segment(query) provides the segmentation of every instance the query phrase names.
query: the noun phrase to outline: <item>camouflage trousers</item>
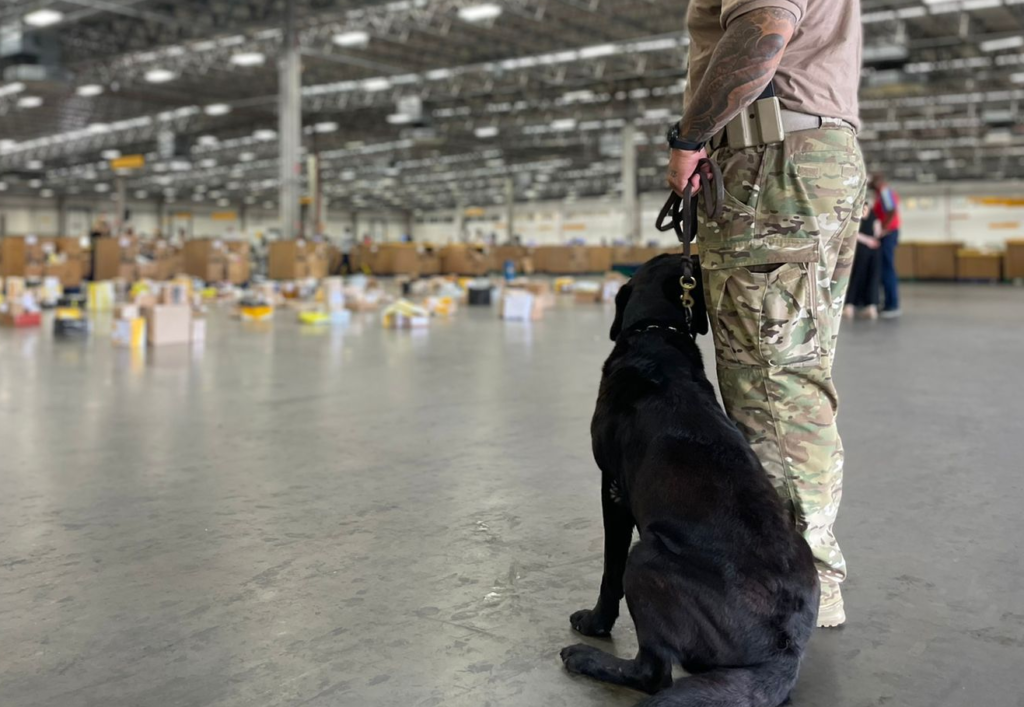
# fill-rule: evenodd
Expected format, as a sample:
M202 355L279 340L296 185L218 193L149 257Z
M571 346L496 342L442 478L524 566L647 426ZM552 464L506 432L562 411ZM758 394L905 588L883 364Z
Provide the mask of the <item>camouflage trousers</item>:
M832 365L866 186L864 163L853 131L831 128L796 132L780 144L740 149L720 148L712 156L722 169L726 195L722 217L714 221L702 215L698 231L705 292L715 343L720 390L727 413L747 437L813 551L823 585L837 586L846 578L846 563L832 530L842 494L843 449L836 425L838 399L832 378Z

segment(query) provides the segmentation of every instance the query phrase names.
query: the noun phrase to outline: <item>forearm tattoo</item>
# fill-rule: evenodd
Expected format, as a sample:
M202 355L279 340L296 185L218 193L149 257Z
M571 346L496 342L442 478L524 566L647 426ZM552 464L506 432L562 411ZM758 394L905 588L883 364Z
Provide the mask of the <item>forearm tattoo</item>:
M778 8L764 8L746 13L731 22L713 53L707 69L680 121L680 136L687 141L706 142L743 109L758 97L772 78L782 58L784 50L795 30L796 18L792 12Z

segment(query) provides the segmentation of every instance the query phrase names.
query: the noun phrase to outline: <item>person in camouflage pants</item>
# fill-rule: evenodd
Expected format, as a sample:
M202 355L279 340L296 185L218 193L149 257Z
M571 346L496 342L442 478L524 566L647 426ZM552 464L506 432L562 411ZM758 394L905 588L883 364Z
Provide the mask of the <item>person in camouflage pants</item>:
M786 136L785 142L740 149L720 148L710 155L722 169L725 197L722 215L714 221L701 212L698 235L704 289L714 337L721 394L727 412L749 440L814 553L822 585L821 625L837 625L845 620L839 586L846 576L846 563L832 530L842 494L843 448L836 426L837 396L831 375L841 314L852 265L858 222L866 192L865 168L853 129L837 127L800 131Z

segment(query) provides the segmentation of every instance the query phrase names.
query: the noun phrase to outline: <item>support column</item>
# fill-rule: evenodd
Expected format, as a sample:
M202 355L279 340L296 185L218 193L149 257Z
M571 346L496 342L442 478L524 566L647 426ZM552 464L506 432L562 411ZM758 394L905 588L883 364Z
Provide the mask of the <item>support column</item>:
M515 233L514 226L514 202L515 192L514 181L512 177L508 177L505 181L505 203L507 211L506 222L507 226L506 241L508 244L514 243L514 237Z
M67 200L65 196L61 195L57 200L58 219L57 220L57 235L60 237L64 237L68 235L67 230L67 224L68 220L67 215Z
M455 234L458 242L464 242L467 240L465 236L465 206L460 200L455 207L454 221L455 225Z
M125 178L118 176L116 180L115 211L114 234L119 235L124 232L126 204L126 187Z
M637 155L635 138L636 128L632 123L627 123L622 129L622 186L623 234L627 242L638 245L641 238L637 172Z
M159 197L155 200L157 219L157 231L162 237L169 240L173 235L167 219L167 210L166 199Z
M295 21L295 0L286 0L286 12L283 37L283 49L279 67L279 106L280 189L279 200L281 236L285 239L295 239L299 233L301 174L300 150L301 146L301 89L300 58Z

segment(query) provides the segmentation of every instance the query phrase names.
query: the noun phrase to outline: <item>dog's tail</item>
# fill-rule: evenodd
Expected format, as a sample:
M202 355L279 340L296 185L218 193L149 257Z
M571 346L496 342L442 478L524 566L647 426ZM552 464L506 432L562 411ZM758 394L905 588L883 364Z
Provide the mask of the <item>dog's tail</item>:
M754 666L734 668L722 668L676 680L671 687L639 703L636 707L778 707L786 701L795 683L799 669L799 659L791 655L785 655L769 662Z

